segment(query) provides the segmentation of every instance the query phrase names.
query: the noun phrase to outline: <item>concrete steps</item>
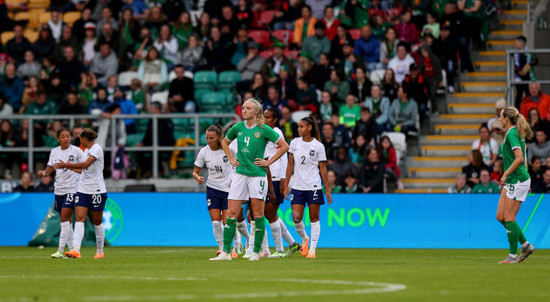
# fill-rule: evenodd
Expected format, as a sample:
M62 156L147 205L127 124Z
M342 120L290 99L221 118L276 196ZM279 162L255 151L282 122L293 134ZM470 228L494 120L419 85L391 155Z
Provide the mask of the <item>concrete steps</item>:
M439 116L439 120L434 118L434 124L440 124L438 123L447 124L476 124L478 125L486 121L494 116L495 114L484 113L464 114L459 114L451 113L449 114L443 114Z
M414 167L408 169L409 177L414 178L418 177L419 178L454 178L459 173L461 173L461 167Z
M429 135L423 138L423 144L430 145L458 145L471 144L473 140L479 138L479 135Z
M403 178L402 181L407 189L440 189L438 190L446 189L451 186L455 184L455 177L451 178Z
M458 157L463 156L468 153L471 149L471 143L466 145L435 145L423 146L421 147L423 156L449 156Z
M514 43L514 41L512 40L489 40L488 39L487 44L488 49L493 50L503 50L510 49L513 47Z
M506 63L503 59L503 61L484 61L478 60L473 62L476 70L480 72L505 72L506 70Z
M444 135L454 135L458 134L469 135L474 135L479 133L479 128L480 124L479 123L471 124L449 124L439 123L435 125L435 130L437 134Z
M462 80L470 82L471 81L500 81L506 78L506 72L504 71L488 71L486 72L468 72L463 76Z
M448 105L450 113L461 114L472 114L477 113L488 114L492 114L495 112L494 105L490 103L449 103Z
M464 92L498 92L505 93L506 89L506 82L504 81L477 81L479 82L473 81L475 82L461 82L462 88Z
M410 157L408 160L408 166L412 166L410 165L414 163L414 167L438 167L442 166L455 167L461 167L468 164L468 160L466 156L418 156L416 157Z
M526 9L515 9L513 10L505 10L503 14L499 16L499 20L504 21L512 21L510 20L519 21L523 21L526 19L527 11Z

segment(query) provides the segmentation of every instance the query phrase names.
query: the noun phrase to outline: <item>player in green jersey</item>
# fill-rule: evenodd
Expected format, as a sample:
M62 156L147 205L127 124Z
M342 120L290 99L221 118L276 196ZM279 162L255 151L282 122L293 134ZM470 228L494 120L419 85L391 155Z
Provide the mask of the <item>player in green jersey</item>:
M231 164L237 167L232 177L228 198L228 216L226 225L224 229L224 251L211 260L231 260L231 245L236 231L237 217L244 202L250 199L255 225L255 240L254 251L248 260L254 261L260 259L260 251L265 232L265 220L264 215L265 201L268 188L266 173L266 168L288 151L289 147L285 140L280 137L278 133L265 124L262 105L256 99L249 99L242 105L242 116L244 120L231 128L222 142L222 147ZM263 159L266 146L268 141L276 143L280 149L268 160ZM236 138L238 143L237 160L232 155L229 145Z
M527 168L527 164L525 140L533 137L533 134L528 123L515 107L509 106L502 111L499 119L504 129L507 129L501 148L505 172L501 178L500 183L503 187L497 210L497 220L503 224L507 230L507 234L510 246L509 249L509 256L499 263L516 263L524 261L527 257L535 251L534 246L528 242L520 227L516 221L516 216L529 191L531 181ZM518 240L522 248L522 254L517 258Z

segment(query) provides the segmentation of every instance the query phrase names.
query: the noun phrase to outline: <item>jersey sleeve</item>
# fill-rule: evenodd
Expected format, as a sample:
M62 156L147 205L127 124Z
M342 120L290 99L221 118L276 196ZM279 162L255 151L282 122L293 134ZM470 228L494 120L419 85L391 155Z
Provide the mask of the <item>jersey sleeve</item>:
M288 156L286 153L282 155L280 159L281 161L281 166L280 164L281 170L280 172L281 178L286 178L286 171L288 164Z
M101 147L97 144L96 144L90 149L89 154L89 155L95 158L96 160L102 157L103 155L103 151Z
M324 145L320 143L318 143L318 145L317 150L318 148L317 157L319 158L317 158L319 162L325 162L327 161L326 152Z
M289 151L290 154L294 154L296 150L296 146L297 142L296 139L293 139L290 144Z
M264 127L264 131L266 138L270 141L274 143L277 143L281 137L280 137L278 133L270 127Z
M48 163L47 161L47 166L53 167L54 163L54 155L55 149L52 149L50 153Z
M513 135L516 133L511 133L511 135L508 135L508 137L506 139L508 143L509 144L512 151L517 148L521 148L520 142L517 135Z
M236 132L237 134L238 128L237 130L239 124L237 124L232 127L231 127L229 131L227 132L226 137L229 141L233 141L236 137Z
M203 167L205 163L205 157L204 152L205 154L205 148L202 148L199 152L196 159L194 163L195 166L199 168L203 168Z

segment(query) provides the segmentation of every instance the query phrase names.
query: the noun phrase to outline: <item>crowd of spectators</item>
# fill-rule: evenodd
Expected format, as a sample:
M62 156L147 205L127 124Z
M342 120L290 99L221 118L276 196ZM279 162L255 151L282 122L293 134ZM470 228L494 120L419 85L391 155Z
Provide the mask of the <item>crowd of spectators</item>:
M436 89L445 88L442 73L447 72L447 92L454 93L454 79L458 71L474 71L469 49L471 40L479 48L483 48L486 34L483 29L489 12L480 7L481 1L431 1L357 0L329 1L313 0L251 1L207 0L202 9L193 1L94 0L88 1L52 2L50 20L38 28L38 40L31 42L24 35L27 24L14 21L5 16L1 31L13 30L14 37L6 42L0 55L0 118L15 114L97 114L107 117L118 108L122 114L149 112L151 100L146 99L153 92L168 91L168 99L162 109L155 105L155 112L184 113L200 112L202 108L194 93L193 80L185 77L185 72L238 70L242 77L232 91L237 101L252 97L260 98L266 108L276 107L281 113L281 128L288 139L297 136L297 126L290 116L296 110L309 110L320 122L328 158L336 173L336 185L353 192L352 175L362 191L380 191L380 182L368 182L382 165L398 181L400 177L391 145L382 147L379 136L383 131L415 132L435 107ZM29 131L34 131L34 146L55 146L52 134L63 123L45 121L31 125L3 120L0 138L3 147L26 146ZM125 71L136 71L138 75L128 87L119 87L117 75ZM70 11L81 11L81 18L72 24L64 24L61 15ZM271 33L269 41L258 40L252 33L259 30ZM135 120L125 120L125 133L136 133ZM286 39L275 38L275 31L286 31ZM191 10L202 10L194 21ZM339 167L344 160L354 169ZM93 125L88 120L80 120L83 126ZM263 16L271 11L273 16L266 21ZM235 113L241 113L237 103ZM171 71L176 77L170 80Z

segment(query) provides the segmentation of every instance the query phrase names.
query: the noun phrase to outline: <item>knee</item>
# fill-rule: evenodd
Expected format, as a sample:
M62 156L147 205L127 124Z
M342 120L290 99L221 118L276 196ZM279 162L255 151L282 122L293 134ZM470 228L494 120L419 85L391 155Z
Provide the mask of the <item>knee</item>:
M238 215L240 214L236 212L236 211L229 209L227 215L228 218L232 218L240 216Z

